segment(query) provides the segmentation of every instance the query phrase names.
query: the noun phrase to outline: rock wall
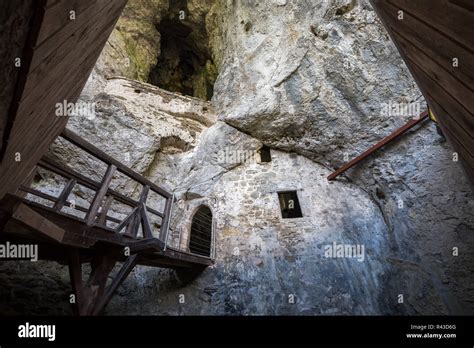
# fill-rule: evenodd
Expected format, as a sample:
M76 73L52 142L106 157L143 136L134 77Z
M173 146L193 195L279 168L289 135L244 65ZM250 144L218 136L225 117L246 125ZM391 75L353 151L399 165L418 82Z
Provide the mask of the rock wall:
M401 115L397 117L383 113L383 106L389 102L400 103L421 102L423 98L368 1L340 0L315 2L308 1L245 1L225 2L221 10L225 29L214 42L220 63L220 72L215 88L215 102L220 119L244 132L264 141L267 145L287 151L293 151L332 167L344 163L344 154L353 157L414 115Z
M324 1L182 1L173 7L166 1L137 1L131 0L88 82L80 100L95 103L95 117L71 117L68 127L148 178L174 192L176 198L171 226L171 244L187 248L193 214L203 203L211 208L215 224L216 263L203 271L183 272L141 267L135 269L108 306L107 314L238 314L242 315L361 314L474 314L474 294L472 289L474 216L472 191L449 147L428 122L414 130L332 183L325 179L332 169L359 153L413 116L410 112L395 115L385 112L388 103L424 106L419 91L367 1L344 0ZM160 56L161 42L157 29L164 18L175 18L183 7L198 44L205 42L219 72L211 102L167 92L145 82ZM48 263L2 265L0 292L8 299L4 312L66 313L66 270ZM51 146L51 155L80 171L99 177L102 169L63 142ZM279 191L296 191L303 217L285 220L280 210ZM341 246L365 247L360 257L328 257L328 247ZM36 187L51 193L55 180L44 173L35 182ZM51 298L36 294L44 276L51 280ZM261 162L259 151L263 144L271 147L271 162ZM137 194L137 189L118 179L118 188L130 195ZM85 204L91 193L75 191L75 198ZM31 276L17 278L11 267ZM43 306L34 306L33 298L42 298ZM110 78L114 73L128 78Z

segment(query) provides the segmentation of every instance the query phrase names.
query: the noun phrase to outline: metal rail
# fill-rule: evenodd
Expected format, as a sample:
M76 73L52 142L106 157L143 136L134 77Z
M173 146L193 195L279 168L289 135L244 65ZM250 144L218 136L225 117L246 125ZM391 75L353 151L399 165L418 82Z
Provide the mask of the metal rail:
M406 132L420 122L428 117L428 111L424 111L416 118L410 121L406 124L392 133L388 136L384 138L376 144L363 153L339 168L327 177L328 182L335 179L335 178L354 166L355 165L363 160L382 147L386 145L398 137Z

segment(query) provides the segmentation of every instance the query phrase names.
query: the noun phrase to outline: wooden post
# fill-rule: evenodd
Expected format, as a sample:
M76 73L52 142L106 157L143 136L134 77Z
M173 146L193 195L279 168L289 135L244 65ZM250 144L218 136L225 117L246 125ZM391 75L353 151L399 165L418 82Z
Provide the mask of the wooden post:
M144 238L153 238L151 227L147 214L146 207L145 203L142 203L140 214L141 214L141 219L143 235Z
M73 293L75 297L75 303L72 303L73 311L74 315L79 315L83 314L82 311L83 298L82 271L82 265L81 265L79 252L76 248L70 251L69 262L68 267L69 265L69 271L70 281Z
M70 179L65 186L57 200L54 205L54 209L60 211L63 207L67 201L67 199L76 184L76 180L72 179Z
M165 242L165 249L166 247L166 241L169 228L170 219L171 211L174 199L174 195L170 196L172 197L166 199L166 202L164 211L164 215L160 229L160 234L159 239L160 239Z
M116 290L123 282L136 265L138 256L139 255L135 254L128 257L127 261L123 264L120 270L115 277L110 285L105 292L97 301L91 313L93 315L98 315L104 308L108 303Z
M110 164L102 180L101 187L97 192L90 207L85 219L88 226L92 226L94 224L98 210L106 194L108 189L114 173L116 169L116 165Z
M138 209L134 215L132 217L130 222L127 227L126 233L125 234L135 238L137 237L139 225L140 225L142 214L141 215L141 211L144 207L146 210L146 202L148 195L149 191L149 187L148 185L144 185L139 199L138 205Z
M93 313L96 304L100 299L104 292L109 275L116 263L116 259L114 253L111 251L104 251L95 255L91 263L92 271L83 292L84 298L82 310L82 314L89 315Z
M105 225L106 225L107 219L107 214L114 199L114 197L112 196L107 196L106 200L99 215L98 224Z

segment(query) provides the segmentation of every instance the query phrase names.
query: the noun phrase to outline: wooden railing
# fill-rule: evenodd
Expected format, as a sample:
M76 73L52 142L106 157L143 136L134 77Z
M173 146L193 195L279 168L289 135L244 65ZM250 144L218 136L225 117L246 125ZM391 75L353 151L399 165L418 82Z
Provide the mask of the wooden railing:
M110 156L69 130L65 130L60 136L67 141L106 165L106 170L100 182L81 174L66 166L59 163L48 157L43 157L37 166L66 180L66 183L58 197L56 197L28 186L21 186L19 190L52 203L47 209L79 219L89 227L101 227L134 239L146 239L157 238L165 243L165 249L168 235L172 205L174 197L171 193L158 186ZM135 186L141 186L141 191L137 200L112 188L111 183L117 173L122 173L127 182ZM68 199L76 185L80 185L95 192L88 208ZM114 201L131 208L131 212L122 219L111 215L111 208ZM150 206L147 202L151 191L164 199L164 208L159 210ZM154 237L148 214L156 215L161 221L158 235ZM142 236L137 235L141 226ZM85 217L78 217L79 213L85 214ZM63 211L64 207L72 208L67 211ZM110 223L116 224L112 229Z

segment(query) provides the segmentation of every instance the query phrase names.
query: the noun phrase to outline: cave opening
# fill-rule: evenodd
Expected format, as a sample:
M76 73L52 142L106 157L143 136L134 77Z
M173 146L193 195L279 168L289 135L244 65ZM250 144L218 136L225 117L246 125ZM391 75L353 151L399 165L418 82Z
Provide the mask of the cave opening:
M205 24L205 20L188 19L186 14L188 10L183 10L185 4L182 4L181 10L170 11L168 15L162 19L156 27L161 36L161 51L156 64L150 72L149 78L149 82L165 90L199 98L205 100L211 100L213 93L214 83L217 77L217 70L212 58L209 46L209 41Z

